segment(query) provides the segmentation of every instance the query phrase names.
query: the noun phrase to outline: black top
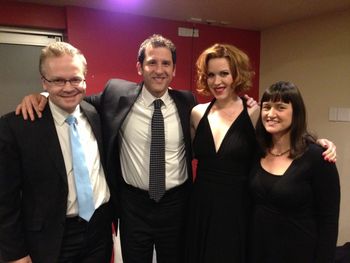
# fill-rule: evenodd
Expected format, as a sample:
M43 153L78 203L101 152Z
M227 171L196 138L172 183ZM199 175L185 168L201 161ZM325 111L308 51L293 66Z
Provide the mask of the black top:
M339 177L335 164L324 161L322 155L323 148L312 143L306 152L299 158L294 160L282 176L277 176L270 174L261 167L259 159L252 171L251 188L255 204L253 212L252 233L252 245L251 249L252 262L257 263L294 263L333 262L337 238L340 196ZM272 177L272 181L266 178L268 176Z
M248 178L255 147L255 133L245 105L243 110L231 125L226 134L218 151L216 152L214 141L207 115L214 102L213 100L198 125L193 144L195 155L198 160L197 174L191 198L187 242L187 262L206 263L206 262L225 263L229 262L246 263L245 252L248 200Z

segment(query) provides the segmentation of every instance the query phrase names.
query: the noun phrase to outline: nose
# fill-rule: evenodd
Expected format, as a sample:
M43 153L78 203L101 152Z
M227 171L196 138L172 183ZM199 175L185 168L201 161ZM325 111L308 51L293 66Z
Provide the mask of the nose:
M221 77L219 75L215 75L214 78L214 84L217 85L221 83Z
M70 86L68 87L72 86L71 82L69 80L65 80L64 87Z
M267 116L270 117L275 117L276 113L275 115L275 110L272 106L267 113Z
M68 81L66 81L66 82L62 88L63 91L66 92L71 92L75 90L77 88Z
M163 67L161 63L157 63L155 66L155 71L157 74L161 74L163 71Z

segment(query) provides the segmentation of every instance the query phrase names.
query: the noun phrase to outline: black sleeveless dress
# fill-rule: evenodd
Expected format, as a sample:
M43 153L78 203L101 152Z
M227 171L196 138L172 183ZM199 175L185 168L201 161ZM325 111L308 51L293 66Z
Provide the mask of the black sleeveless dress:
M215 100L210 103L198 126L193 143L195 157L198 161L196 178L191 198L187 233L186 262L197 263L218 263L222 262L245 263L246 257L246 234L247 230L249 197L248 192L248 176L256 144L254 129L247 111L244 99L244 109L232 124L224 138L217 153L207 116Z

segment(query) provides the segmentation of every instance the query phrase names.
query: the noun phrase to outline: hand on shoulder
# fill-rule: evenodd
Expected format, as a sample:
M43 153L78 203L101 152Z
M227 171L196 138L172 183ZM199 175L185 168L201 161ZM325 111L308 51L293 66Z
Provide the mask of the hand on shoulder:
M260 106L257 104L255 104L255 105L247 109L249 115L253 125L255 127L256 124L259 117L260 111Z

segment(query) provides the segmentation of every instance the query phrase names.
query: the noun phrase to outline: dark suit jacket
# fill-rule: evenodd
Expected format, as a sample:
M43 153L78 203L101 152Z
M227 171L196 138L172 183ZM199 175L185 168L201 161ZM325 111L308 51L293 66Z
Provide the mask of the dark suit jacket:
M6 261L20 258L29 254L35 263L51 263L55 262L59 254L65 224L68 188L67 181L67 174L53 118L48 104L43 113L43 117L33 122L23 120L21 116L17 116L13 113L7 114L0 119L0 254ZM93 106L83 101L80 106L91 126L98 143L102 159L102 143L99 117Z
M121 175L121 171L119 155L118 134L120 128L123 122L140 93L143 85L143 83L139 84L119 79L111 79L107 84L103 92L99 95L88 98L89 102L93 104L100 114L103 130L104 149L106 154L106 166L110 177L111 189L114 194L114 202L118 205L117 189L119 189L118 183ZM182 91L169 89L169 94L174 101L176 105L180 119L185 142L186 156L188 175L191 182L192 180L192 168L191 164L192 160L191 139L190 132L190 115L192 107L197 103L193 95L190 91Z

